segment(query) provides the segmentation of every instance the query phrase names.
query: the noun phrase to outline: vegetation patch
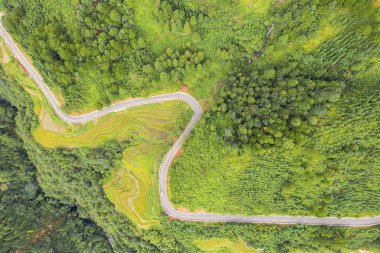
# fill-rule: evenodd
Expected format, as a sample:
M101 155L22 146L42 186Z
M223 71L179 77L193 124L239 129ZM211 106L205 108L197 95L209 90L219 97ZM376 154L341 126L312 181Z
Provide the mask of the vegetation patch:
M309 52L315 49L319 46L325 41L338 33L338 29L340 28L335 27L330 24L318 31L314 38L310 39L303 47L305 51Z
M175 206L192 209L205 208L208 212L259 215L267 214L364 217L378 215L379 200L377 196L380 190L376 183L380 176L375 168L379 166L379 117L379 84L378 59L380 52L378 41L378 13L367 3L345 5L345 8L323 4L317 5L318 12L312 11L307 3L294 2L280 7L275 15L276 28L263 55L250 65L242 67L241 71L227 79L217 98L196 129L191 139L185 143L182 156L175 161L170 172L170 197ZM308 37L322 39L312 47L296 49L298 45L305 45ZM326 29L326 20L335 20L338 27L332 33L330 28ZM371 22L362 22L358 10L366 11ZM284 22L282 14L292 17L292 22ZM330 8L335 8L340 15L331 14ZM277 53L285 47L290 51ZM302 16L297 15L298 10L302 10Z
M254 11L258 13L267 13L270 9L275 0L241 0L241 3Z
M186 84L193 95L204 105L205 114L170 168L169 197L174 205L193 212L335 216L374 216L379 210L379 82L379 14L376 1L336 0L278 1L275 9L272 1L216 0L143 0L139 1L109 0L0 0L0 9L7 13L2 21L7 29L31 57L34 64L58 98L65 111L80 114L122 99L176 91ZM188 121L190 113L179 104L171 103L139 108L144 117L139 117L137 108L118 112L84 125L69 125L57 118L36 86L15 61L11 61L0 68L0 93L17 108L17 117L7 106L0 110L0 195L1 213L0 242L6 252L24 248L33 252L60 252L70 250L77 252L198 252L202 251L235 252L247 246L267 252L343 252L364 249L379 249L380 227L360 228L316 226L284 226L257 224L184 222L167 217L160 206L156 178L160 160ZM43 229L67 211L69 218L51 230ZM54 132L48 148L37 142L34 135L39 130L41 139ZM125 127L117 124L116 117L124 119Z
M5 43L1 39L0 46L0 51L1 63L4 64L8 63L10 60L10 56L8 52L7 51ZM1 18L1 14L0 16Z
M179 110L177 113L172 113L167 122L163 125L168 132L164 134L157 132L156 136L151 128L146 133L150 135L148 138L141 135L136 139L133 145L124 151L123 158L123 164L122 168L116 171L105 181L104 188L107 195L115 205L118 211L127 215L140 227L147 228L150 226L159 224L161 209L160 202L157 190L158 186L157 177L158 179L158 171L161 160L166 151L170 148L170 140L174 138L175 133L182 130L183 125L176 123L175 119L180 116Z
M241 239L234 241L229 240L231 239L221 238L214 239L196 240L196 243L201 249L206 251L215 253L220 252L241 253L250 253L259 252L247 246L245 242Z
M109 140L117 139L122 140L131 135L140 135L144 138L151 140L161 137L166 138L170 133L170 129L165 128L165 117L169 118L169 123L173 124L171 117L185 108L180 102L169 102L161 105L157 104L149 105L142 107L131 108L123 112L117 112L98 119L94 122L90 122L80 126L76 126L66 129L65 133L54 132L45 129L40 125L34 133L36 140L47 147L66 147L89 146L96 146Z

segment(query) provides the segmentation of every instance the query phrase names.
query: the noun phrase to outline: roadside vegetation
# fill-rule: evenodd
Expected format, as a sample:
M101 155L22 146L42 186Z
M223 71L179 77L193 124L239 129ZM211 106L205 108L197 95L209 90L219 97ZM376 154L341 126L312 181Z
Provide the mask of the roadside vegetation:
M205 115L183 147L170 170L169 191L171 200L176 207L199 212L333 216L379 216L380 196L379 180L380 48L380 14L378 1L324 0L301 1L191 0L140 1L54 0L0 0L1 10L7 14L2 20L57 96L65 111L79 113L102 107L120 99L177 91L183 86L203 104ZM0 232L1 253L21 249L32 252L53 251L67 251L67 245L74 252L227 252L263 250L267 252L347 252L362 249L376 252L380 247L380 227L354 228L312 226L289 226L184 222L171 219L162 211L157 190L157 172L162 157L188 121L190 113L182 103L172 102L135 108L114 113L87 124L75 126L61 122L54 114L33 82L2 47L0 75L0 174L1 214L5 223Z
M196 242L199 247L207 252L211 252L215 253L219 252L223 252L248 253L252 253L257 252L259 251L248 247L245 243L245 242L240 239L241 240L232 241L228 239L224 238L220 238L216 239L202 240L197 240Z

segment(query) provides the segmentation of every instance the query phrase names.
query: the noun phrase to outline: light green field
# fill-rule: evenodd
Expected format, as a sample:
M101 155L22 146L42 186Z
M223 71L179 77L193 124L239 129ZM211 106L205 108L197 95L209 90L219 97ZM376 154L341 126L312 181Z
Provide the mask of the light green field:
M33 81L25 75L15 60L7 60L6 54L9 53L0 42L1 57L6 74L17 81L31 96L34 103L34 111L39 116L40 123L33 133L37 141L42 145L49 148L66 147L72 148L83 147L96 147L110 140L123 140L133 137L132 145L124 151L123 160L121 167L113 171L104 182L104 189L107 196L115 205L116 209L127 216L138 225L145 228L159 223L157 219L160 213L160 209L156 181L159 164L163 154L169 149L171 143L174 139L175 131L179 126L178 120L186 108L185 102L174 101L138 107L110 114L83 125L74 125L63 122L54 114L43 95ZM62 103L62 98L58 99Z
M267 13L271 7L271 6L274 2L274 0L241 0L241 4L246 7L247 7L252 10L253 10L257 13Z
M306 52L309 52L315 49L325 41L330 38L339 33L339 28L330 25L326 25L325 27L317 32L313 39L310 40L306 43L305 43L303 47Z
M259 252L249 247L248 247L244 241L240 239L235 241L233 241L227 238L214 238L216 239L212 239L196 240L195 242L197 246L203 250L208 252L219 253L223 252L224 253L230 252L231 253L248 253Z
M124 111L113 113L83 125L75 126L70 126L60 130L58 125L54 125L57 130L53 130L53 122L50 122L48 131L42 123L35 131L34 135L37 141L43 145L50 148L59 147L77 147L86 146L91 147L99 145L107 141L115 139L122 140L133 135L139 135L145 139L155 142L158 140L166 140L175 126L175 120L179 113L184 109L184 105L179 102L169 102L162 104L156 104L133 108ZM44 120L46 127L48 119L43 115L40 118Z
M126 214L139 226L145 228L159 223L158 221L161 210L157 188L158 190L157 177L161 158L170 147L170 144L174 139L173 129L179 128L175 120L169 120L180 116L180 110L172 113L162 125L168 132L164 134L153 128L144 128L149 138L145 138L141 135L133 146L125 150L123 157L123 167L114 172L111 178L107 180L104 185L104 189L108 197L115 205L118 211Z

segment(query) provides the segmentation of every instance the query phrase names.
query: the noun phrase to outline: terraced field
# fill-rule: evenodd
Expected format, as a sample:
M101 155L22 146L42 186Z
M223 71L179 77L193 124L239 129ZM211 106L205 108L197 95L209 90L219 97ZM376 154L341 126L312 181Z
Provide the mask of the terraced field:
M176 130L181 128L179 120L186 108L186 103L176 101L142 106L110 114L91 122L81 125L68 124L60 120L54 113L43 95L35 83L24 74L16 61L12 60L2 63L7 75L15 79L31 96L35 106L34 110L39 117L40 121L33 134L37 141L42 145L49 148L66 147L72 148L83 147L96 147L107 141L116 139L121 141L133 137L132 147L124 151L123 160L121 168L116 168L105 181L104 188L107 197L114 203L117 210L126 215L137 224L142 227L147 227L157 224L160 211L159 197L156 189L158 188L156 181L159 162L163 155L170 145L175 136Z
M108 197L115 205L117 210L125 214L141 227L146 228L152 225L157 225L161 209L157 188L158 190L157 180L156 180L160 162L162 157L169 148L171 141L174 137L173 133L176 127L181 128L175 120L168 118L167 122L163 121L161 127L164 127L169 132L157 131L157 128L146 129L146 138L140 135L134 146L125 150L123 157L123 167L114 172L112 176L104 185L104 189ZM171 114L173 118L178 117L179 109Z
M184 109L184 105L177 102L167 102L169 103L149 105L111 114L91 122L78 126L68 126L62 131L55 131L47 130L42 124L35 130L34 135L37 141L43 145L50 148L61 147L65 147L96 146L106 141L116 139L121 140L133 135L138 135L149 141L157 142L157 140L166 140L175 126L176 116ZM39 115L43 116L40 111Z

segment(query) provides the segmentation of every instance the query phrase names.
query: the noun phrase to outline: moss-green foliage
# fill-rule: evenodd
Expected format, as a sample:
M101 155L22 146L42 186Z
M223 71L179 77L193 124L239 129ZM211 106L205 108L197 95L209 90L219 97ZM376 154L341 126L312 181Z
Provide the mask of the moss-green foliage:
M115 207L109 202L101 188L99 181L109 169L115 167L120 155L114 153L119 151L120 145L112 144L101 148L93 149L84 148L78 149L44 149L33 140L31 132L37 125L31 100L25 92L10 79L5 83L3 79L0 83L0 92L18 108L16 120L18 133L22 139L28 155L36 166L38 183L46 196L56 198L59 202L77 206L81 217L89 218L97 223L109 237L116 252L200 252L195 240L219 237L234 240L240 238L253 248L262 248L267 252L293 252L297 250L306 251L350 249L364 248L368 249L380 247L379 242L379 227L369 229L331 228L305 226L289 226L285 227L247 224L205 224L177 221L163 222L161 226L142 231L134 226L125 216L115 211ZM58 251L58 247L65 245L64 239L69 232L77 238L83 238L72 231L83 232L84 229L68 225L70 232L57 228L56 235L52 233L49 237L55 246L50 246ZM91 244L85 242L86 249L79 248L75 251L84 252L107 252L106 250L89 248ZM102 240L103 247L109 247ZM224 148L220 145L216 150ZM166 215L162 214L164 220ZM242 163L243 168L246 163ZM229 178L224 178L225 182ZM68 251L67 247L63 251Z
M185 82L197 97L208 97L216 81L226 76L228 69L237 62L248 58L254 49L261 47L261 39L264 35L266 15L256 13L239 4L235 8L233 0L222 4L215 3L200 5L192 2L180 1L161 1L147 0L135 2L123 1L69 1L62 3L51 0L47 1L27 1L1 0L2 5L7 14L3 19L8 29L13 32L13 36L24 46L38 68L50 85L61 88L65 97L64 107L68 110L93 108L108 104L113 100L133 96L145 96L152 93L178 90ZM172 57L172 62L168 61L167 51L179 52L180 56ZM65 6L63 16L57 9L61 10L61 5ZM164 65L155 69L158 62ZM179 66L171 66L176 64L175 57ZM169 67L165 67L164 59Z
M373 8L371 3L336 2L332 4L302 1L296 1L285 5L279 5L275 15L276 27L263 55L248 66L242 66L239 74L233 74L226 82L210 111L205 116L205 122L200 124L194 135L185 146L183 154L173 166L170 184L173 202L178 206L196 209L203 208L212 212L227 213L263 214L272 213L327 216L379 215L379 197L380 189L377 185L380 176L377 169L380 165L379 156L379 75L378 70L380 54L378 41L379 15ZM313 49L302 49L309 38L315 38L320 25L331 18L339 27L339 31L333 33ZM367 10L364 23L356 9ZM330 14L332 9L341 15ZM300 46L297 51L294 45Z
M315 134L301 144L295 144L285 139L284 146L253 151L246 147L241 149L241 155L238 148L226 147L217 131L203 123L197 128L191 140L185 145L183 155L177 160L172 169L170 186L172 199L177 206L187 207L192 209L203 208L212 212L225 213L268 214L285 214L333 216L377 215L380 203L378 182L380 175L377 169L380 165L379 148L379 131L380 95L351 93L336 105L318 126ZM223 122L219 122L215 125L223 126Z
M172 48L168 48L164 54L157 58L154 65L157 72L160 73L160 79L163 81L177 82L183 79L183 75L188 71L197 69L201 69L205 63L204 55L201 51L197 52L191 52L191 50L187 50L182 53L176 50L175 52Z
M18 107L17 126L18 132L25 142L28 154L37 166L37 174L38 182L47 196L53 196L63 202L75 203L82 217L89 217L100 225L109 236L116 252L127 252L135 250L139 252L200 252L195 243L196 240L217 237L235 239L242 238L251 248L262 248L267 252L293 252L297 250L310 252L323 249L338 250L342 249L375 248L379 247L378 241L380 232L378 227L368 229L331 228L304 226L291 226L285 227L243 224L213 224L207 225L177 221L162 224L161 227L147 230L143 233L132 225L124 216L116 212L104 195L99 189L97 183L99 170L110 165L115 157L108 157L103 155L101 161L95 156L98 151L86 149L69 150L65 149L56 150L46 150L35 144L30 134L30 127L37 126L33 123L36 119L33 113L32 104L27 95L14 84L8 84L1 82L0 88L2 93ZM57 227L56 233L52 233L49 237L54 242L53 249L65 245L63 239L68 237L66 232ZM71 235L78 227L73 227L68 225ZM92 154L89 160L82 156L88 152ZM85 243L86 249L76 251L85 252L91 244ZM98 250L94 249L90 252L106 252L106 250ZM75 163L75 167L66 165ZM20 104L20 97L24 98ZM76 239L82 237L75 235ZM102 241L103 246L107 245ZM37 251L41 252L41 247Z
M6 22L18 36L41 68L42 72L53 85L57 85L63 89L66 98L65 105L69 110L86 106L94 107L109 104L111 99L115 99L119 94L123 97L130 96L139 96L141 91L149 84L155 74L151 65L149 64L153 56L145 46L144 39L140 37L133 21L133 12L129 4L119 1L106 2L94 1L81 1L77 4L65 3L76 11L76 18L70 23L63 22L64 17L55 13L50 13L46 3L39 4L39 1L29 1L22 3L15 1L3 1L10 17L4 18ZM44 16L44 20L34 20L37 12ZM60 8L57 2L53 8Z
M267 110L266 117L285 111L272 108L279 101L269 95L281 93L276 83L298 81L295 102L287 101L283 104L297 110L300 101L307 107L309 98L318 99L320 94L315 90L305 89L306 81L325 81L328 86L324 93L338 83L347 84L338 101L327 99L326 114L312 120L312 131L294 131L294 125L309 123L308 110L297 111L300 122L280 118L285 127L290 133L272 133L280 144L261 150L256 150L247 145L234 146L238 126L234 121L233 111L241 114L237 119L249 118L249 113L239 107L238 97L249 100L244 91L239 91L225 107L230 108L228 116L223 109L216 115L207 114L185 146L181 156L170 171L170 196L176 205L193 209L201 207L222 212L269 213L331 215L365 215L378 213L379 202L378 173L378 97L374 92L378 87L378 12L369 1L279 1L276 12L266 11L270 5L261 1L214 0L66 1L29 1L1 0L2 6L7 13L5 24L25 47L49 83L63 88L66 108L70 110L104 105L114 99L145 95L153 92L174 91L186 83L197 97L207 98L216 81L222 81L242 72L246 78L256 71L265 82L259 81L260 87L254 102L264 101L258 107ZM66 206L77 206L80 217L92 219L108 236L115 252L200 252L195 240L217 238L242 239L252 248L262 248L266 252L292 252L335 251L379 248L379 226L367 229L331 228L315 226L285 226L242 224L206 224L167 220L167 215L162 212L160 225L143 231L115 209L104 193L101 184L110 171L119 166L122 150L127 146L133 148L133 142L108 142L97 148L47 149L36 143L31 134L38 124L30 98L12 79L0 83L0 91L17 109L16 126L28 156L37 170L35 184L45 196ZM74 251L107 252L110 248L101 232L79 226L66 225L72 235L78 238L88 237L82 231L90 231L98 243L88 243L84 238ZM60 251L68 232L61 225L49 237L54 251ZM246 67L246 61L263 46L263 40L271 20L275 21L273 32L261 57ZM277 75L284 66L290 66L286 75ZM250 82L245 82L242 87L249 89ZM265 127L259 127L259 131L267 134ZM228 86L222 92L229 93ZM263 140L257 137L255 144ZM223 137L229 136L229 143ZM28 186L31 193L34 187Z
M269 43L268 49L261 58L255 61L249 66L243 66L240 73L232 75L227 81L227 85L223 88L213 112L221 113L231 120L231 125L221 131L225 138L239 144L250 143L258 147L272 145L283 145L285 141L296 142L311 133L319 118L325 115L326 111L333 103L338 101L346 86L348 91L358 86L353 81L355 76L362 71L366 71L380 56L379 36L380 22L379 12L374 9L371 3L361 4L336 2L327 4L322 0L314 3L304 2L293 2L285 6L279 5L280 10L276 12L274 17L275 27L274 34ZM293 48L287 52L286 48L293 44L299 47L305 44L309 37L312 38L321 24L325 19L331 19L339 29L335 35L327 39L311 51ZM341 15L331 17L330 10L334 10ZM358 9L366 13L364 18L357 11ZM279 56L280 50L284 50L287 54Z
M36 143L33 139L31 132L37 125L37 118L33 111L33 105L28 95L10 80L6 81L2 80L0 84L1 93L8 99L18 108L18 116L16 120L18 132L23 141L29 157L37 169L37 173L38 183L47 196L59 200L59 202L70 206L78 206L78 211L82 217L93 220L104 229L104 231L113 243L113 248L119 252L126 252L139 249L141 252L152 251L156 250L157 246L144 239L138 239L141 233L125 216L117 213L113 206L104 193L100 182L112 168L116 168L118 163L121 159L122 152L128 144L128 142L120 143L114 142L108 143L101 147L93 149L88 148L74 149L45 149ZM12 95L17 93L17 99ZM97 252L103 252L100 250L94 250ZM20 98L26 98L22 100L17 100Z
M328 107L339 99L344 87L344 82L317 80L312 80L306 77L298 76L299 70L296 62L290 62L288 65L271 69L254 71L249 75L240 74L230 79L228 85L221 91L218 103L211 111L218 114L227 114L227 118L231 118L232 126L227 128L221 127L219 131L225 139L236 142L240 144L255 144L256 149L262 146L275 145L283 145L285 140L293 143L311 132L313 127L318 121L318 117L323 116L326 112Z

